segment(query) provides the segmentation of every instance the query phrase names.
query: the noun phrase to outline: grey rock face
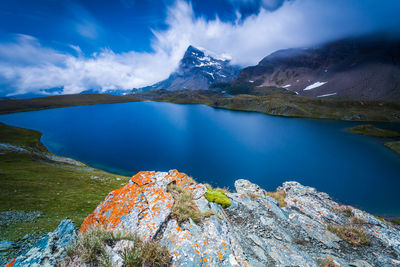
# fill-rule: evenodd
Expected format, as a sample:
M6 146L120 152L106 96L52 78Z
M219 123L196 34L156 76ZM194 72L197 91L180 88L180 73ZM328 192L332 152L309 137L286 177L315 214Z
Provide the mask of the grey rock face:
M259 187L247 181L239 180L235 184L238 193L228 194L233 204L225 211L240 245L244 251L245 258L252 266L318 266L325 261L333 262L341 266L399 266L400 255L399 251L400 232L389 225L378 220L374 216L354 208L350 208L352 212L350 219L342 212L337 212L339 205L332 200L326 193L319 192L314 188L303 186L296 182L287 182L277 189L285 191L287 207L280 207L268 197L264 197ZM370 240L369 245L359 246L354 246L342 240L327 229L328 224L341 225L353 225L351 218L364 222L360 227L366 234ZM249 197L249 193L261 196L256 199Z
M23 254L17 257L14 264L15 267L24 266L55 266L61 259L65 257L67 248L73 243L76 238L76 230L74 225L70 219L61 222L55 231L47 234L33 246L30 250Z
M167 173L159 172L142 172L135 176L127 186L131 188L120 202L113 193L96 209L95 214L109 201L127 204L134 203L129 212L113 229L117 231L122 229L140 236L146 240L155 240L167 247L172 257L172 266L350 266L400 266L400 231L389 223L379 220L372 215L352 207L340 205L331 199L327 194L295 182L287 182L277 189L285 194L285 207L281 207L276 200L268 196L265 190L246 180L235 181L236 193L226 193L232 205L225 209L213 202L209 202L204 196L207 191L204 185L194 183L184 174L173 171ZM64 255L65 249L75 238L74 227L70 221L63 221L56 231L47 235L25 254L17 258L15 266L28 265L32 266L47 265L52 266ZM190 219L179 224L171 214L173 199L166 190L169 182L184 186L193 193L195 206L205 215L198 224ZM132 241L122 240L111 246L106 247L114 266L123 266L123 250L133 245ZM351 233L344 235L333 230L332 226L339 227L352 227L361 231L369 241L361 245L355 245L343 240L347 237L356 237ZM150 205L159 207L163 201L167 208L155 209L143 207L142 198ZM144 216L142 210L153 211ZM141 188L141 193L134 197L137 192L137 188Z

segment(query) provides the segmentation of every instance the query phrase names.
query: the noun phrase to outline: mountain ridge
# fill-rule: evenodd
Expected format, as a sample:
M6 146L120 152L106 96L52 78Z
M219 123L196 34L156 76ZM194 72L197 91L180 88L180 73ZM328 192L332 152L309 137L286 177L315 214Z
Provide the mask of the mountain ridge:
M207 90L212 82L228 82L234 79L239 72L239 67L231 65L229 58L215 56L203 49L199 49L191 45L186 49L186 51L178 66L177 70L170 74L168 78L152 85L132 90L133 93L159 89L174 90L180 90L184 89L189 90Z
M305 97L330 97L360 100L400 100L400 41L376 36L364 37L343 39L308 48L296 48L279 50L263 58L257 65L244 68L231 84L252 87L280 87Z

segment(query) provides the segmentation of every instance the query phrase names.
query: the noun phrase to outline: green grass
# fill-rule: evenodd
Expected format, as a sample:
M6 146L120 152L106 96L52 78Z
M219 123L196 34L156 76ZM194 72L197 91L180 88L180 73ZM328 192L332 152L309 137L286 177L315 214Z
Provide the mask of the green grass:
M15 240L30 232L45 232L54 231L60 221L67 217L71 218L75 223L79 227L85 217L92 212L101 201L106 197L109 192L118 188L129 181L129 177L119 176L85 166L77 166L51 161L37 153L19 153L0 150L0 211L14 210L31 211L40 211L44 214L35 222L20 222L0 229L0 239ZM39 132L0 124L0 142L4 142L22 146L26 148L33 147L38 151L47 152L39 140L41 135ZM98 179L92 179L95 175Z
M209 187L204 195L209 202L214 202L221 205L224 208L226 208L230 206L231 204L231 202L227 196L223 189L213 189Z
M375 137L388 138L400 137L400 133L392 130L382 129L369 124L365 124L367 125L360 125L350 128L349 127L349 131L355 133L363 135L371 136Z
M395 152L400 155L400 141L393 141L391 142L385 142L384 145L391 149Z
M275 199L278 203L281 208L282 206L282 208L287 206L285 199L286 197L286 193L283 191L278 191L274 192L267 192L267 196L269 196Z
M134 243L133 247L126 249L123 254L124 266L129 267L138 267L149 266L166 267L171 265L172 258L167 248L159 243L155 241L143 241L140 239L136 239Z
M171 212L171 216L176 219L180 223L186 221L190 218L196 223L200 222L203 216L197 205L194 201L192 193L177 185L173 184L168 184L167 191L173 196L174 202Z
M79 234L78 238L74 245L68 248L66 259L60 264L63 266L71 266L84 265L86 264L90 266L112 266L112 262L110 256L107 252L106 245L113 247L120 240L133 241L132 246L126 247L123 253L124 266L139 266L169 266L171 259L169 252L166 248L156 241L144 241L134 234L122 231L118 231L104 230L100 228L91 228Z
M391 222L395 224L400 225L400 219L395 219L391 220Z

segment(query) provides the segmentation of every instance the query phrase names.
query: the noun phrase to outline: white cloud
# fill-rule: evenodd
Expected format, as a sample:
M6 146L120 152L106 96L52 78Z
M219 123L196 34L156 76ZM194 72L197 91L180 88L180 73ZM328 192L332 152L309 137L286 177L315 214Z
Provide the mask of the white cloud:
M391 10L377 7L370 0L356 1L339 0L335 1L307 0L286 1L280 8L273 11L262 8L259 13L233 22L224 22L217 18L209 21L201 17L196 17L190 4L180 0L168 9L166 20L167 30L155 31L151 44L153 52L145 53L130 52L117 54L107 48L86 58L77 46L70 46L75 53L62 52L43 46L35 37L20 35L12 42L0 44L0 84L8 84L14 94L37 92L42 89L64 87L64 93L75 93L89 89L128 89L149 85L166 78L176 68L188 45L198 46L220 54L230 55L233 63L245 66L255 64L268 54L278 49L311 45L341 37L370 32L388 27L396 27L399 23L395 14L399 9L400 1L393 1ZM280 1L264 0L265 3L273 4Z

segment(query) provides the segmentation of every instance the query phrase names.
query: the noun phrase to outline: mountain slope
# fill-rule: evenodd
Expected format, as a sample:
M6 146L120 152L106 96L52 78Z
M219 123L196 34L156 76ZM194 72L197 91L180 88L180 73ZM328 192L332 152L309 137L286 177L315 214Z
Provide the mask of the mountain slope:
M133 92L138 91L145 91L161 89L172 90L188 89L191 90L203 90L208 89L211 83L216 82L226 82L231 81L236 77L239 72L239 68L235 66L230 65L230 61L224 58L219 58L209 55L204 51L191 46L189 46L182 59L177 70L170 75L166 80L156 83L156 84L138 89L134 89Z
M248 67L242 70L233 84L244 84L250 87L274 86L284 88L297 94L309 97L331 97L364 100L400 100L400 41L386 39L378 36L369 37L346 39L307 49L295 49L279 50L261 60L257 66Z

